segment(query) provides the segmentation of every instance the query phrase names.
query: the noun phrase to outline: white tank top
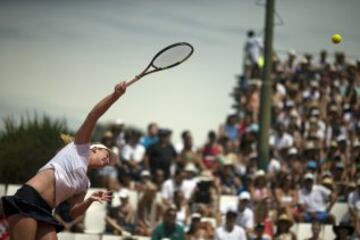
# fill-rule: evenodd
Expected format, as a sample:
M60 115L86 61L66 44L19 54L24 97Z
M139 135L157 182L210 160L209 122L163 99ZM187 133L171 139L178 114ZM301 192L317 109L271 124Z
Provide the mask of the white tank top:
M62 149L44 166L38 172L49 169L54 169L55 181L55 195L56 207L62 202L66 200L75 195L85 193L90 186L90 182L87 176L87 172L89 152L90 144L85 144L77 145L71 142Z

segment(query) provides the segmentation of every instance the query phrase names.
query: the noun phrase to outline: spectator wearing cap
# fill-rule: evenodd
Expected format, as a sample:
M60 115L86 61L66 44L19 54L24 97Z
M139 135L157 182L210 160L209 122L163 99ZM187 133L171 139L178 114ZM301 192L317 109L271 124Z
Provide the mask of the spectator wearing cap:
M218 155L222 152L222 148L220 144L218 144L217 139L216 133L213 131L209 131L208 135L208 139L201 151L202 151L202 157L203 165L204 165L206 169L210 170L215 168L217 164L217 162L216 160Z
M241 180L235 173L235 166L238 162L238 158L237 154L233 151L231 142L229 140L225 140L224 142L223 140L223 153L218 156L218 159L221 165L220 171L221 189L221 194L237 194L242 186L241 181Z
M124 164L129 170L131 175L134 180L139 180L141 171L143 168L143 162L145 155L145 147L139 143L139 140L141 136L140 132L136 130L131 130L127 132L125 137L126 143L122 149L121 148L121 153L120 157Z
M332 193L331 191L323 186L319 185L314 185L315 177L312 173L307 173L305 176L304 185L299 191L299 205L301 212L298 217L299 221L306 222L311 222L317 220L323 223L330 223L330 224L335 222L335 217L329 213L332 207L336 200L335 192Z
M186 240L203 240L208 239L208 233L205 231L204 230L201 225L201 219L202 217L200 213L194 212L191 216L189 229L186 232Z
M151 175L149 171L147 170L142 170L140 174L140 181L136 183L136 190L140 193L142 193L144 190L145 185L147 182L151 182Z
M141 144L146 148L144 149L148 149L149 146L157 142L159 138L158 137L158 130L159 132L158 124L154 122L153 122L149 124L148 123L147 130L147 135L143 136L140 140L140 144Z
M281 214L278 219L277 221L277 225L276 232L274 238L274 240L295 240L297 239L296 236L290 229L291 228L293 224L293 220L290 218L285 214Z
M118 196L120 200L120 204L118 207L110 208L110 209L106 218L107 227L107 231L113 234L118 235L122 235L124 231L129 232L133 232L134 230L134 220L135 214L134 210L129 202L129 191L124 188L119 191Z
M272 196L271 192L269 189L267 185L267 180L265 171L261 170L257 170L254 177L253 185L249 186L250 194L251 192L252 199L255 204L260 203L262 203L265 199L273 197Z
M238 199L238 206L237 211L238 213L236 221L236 224L241 227L244 228L247 233L249 233L253 231L254 227L254 213L252 209L250 207L251 197L249 192L245 191L244 191L239 194Z
M154 230L152 234L151 240L161 240L165 239L176 240L185 240L185 237L184 228L180 225L176 223L176 209L174 206L170 206L165 212L163 218L163 222L158 225Z
M349 194L347 201L349 209L350 216L353 223L355 223L358 218L360 218L360 177L356 182L356 190L355 190Z
M176 162L177 155L175 150L171 142L171 131L167 129L159 129L159 141L149 146L146 152L145 163L145 167L150 170L153 176L155 174L156 170L161 169L164 173L165 179L168 179L170 176L170 166Z
M234 224L236 223L237 213L236 209L230 208L226 211L225 220L225 224L217 228L215 234L215 240L245 240L247 239L246 234L243 228Z
M185 179L184 177L182 189L185 195L185 199L188 200L189 200L193 192L196 187L197 183L197 181L196 177L198 173L198 169L196 167L193 163L189 163L185 166L184 170L185 172Z

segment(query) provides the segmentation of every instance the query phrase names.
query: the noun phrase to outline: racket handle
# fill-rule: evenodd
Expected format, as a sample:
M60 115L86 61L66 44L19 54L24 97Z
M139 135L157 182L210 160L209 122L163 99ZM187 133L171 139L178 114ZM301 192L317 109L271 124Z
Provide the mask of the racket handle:
M136 76L132 79L127 82L126 85L127 87L131 85L140 79L141 77L142 76L138 75Z

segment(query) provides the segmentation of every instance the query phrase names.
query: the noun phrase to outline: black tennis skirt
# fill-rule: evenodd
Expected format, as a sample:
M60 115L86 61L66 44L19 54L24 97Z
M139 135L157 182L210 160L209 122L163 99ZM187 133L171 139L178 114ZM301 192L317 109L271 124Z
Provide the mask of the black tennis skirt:
M52 209L41 196L34 188L28 185L24 185L12 196L6 196L2 197L2 202L3 206L4 214L8 217L15 214L20 214L25 216L30 217L38 221L53 225L58 233L65 228L52 216Z

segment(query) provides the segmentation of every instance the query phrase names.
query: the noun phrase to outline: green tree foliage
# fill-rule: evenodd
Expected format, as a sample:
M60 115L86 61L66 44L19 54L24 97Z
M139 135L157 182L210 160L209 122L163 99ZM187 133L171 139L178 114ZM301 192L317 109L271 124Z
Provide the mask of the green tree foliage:
M68 133L68 129L64 120L53 120L46 116L39 118L36 114L32 117L27 116L21 119L19 123L16 123L15 119L9 117L3 119L4 129L0 131L0 183L23 183L36 173L41 166L42 166L53 157L56 152L63 146L63 144L59 136L61 132Z

